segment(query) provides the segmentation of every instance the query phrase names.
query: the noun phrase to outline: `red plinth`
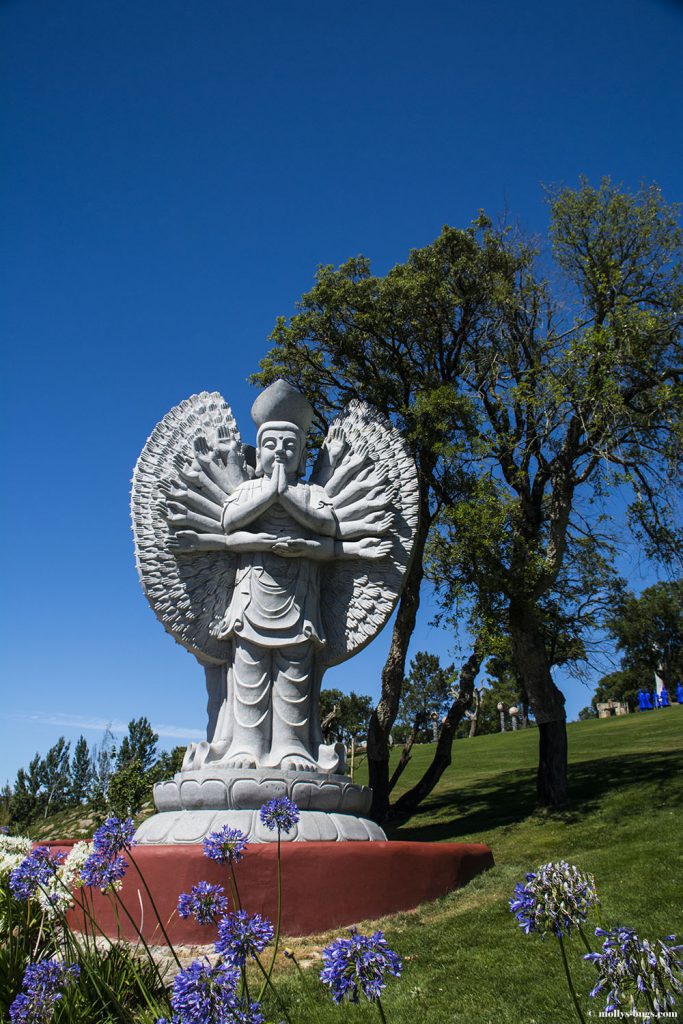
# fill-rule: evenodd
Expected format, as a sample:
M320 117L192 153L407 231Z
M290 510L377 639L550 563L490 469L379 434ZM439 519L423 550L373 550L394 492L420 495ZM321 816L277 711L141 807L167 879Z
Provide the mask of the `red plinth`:
M461 886L494 864L491 849L481 844L386 842L301 842L282 846L283 900L282 930L286 935L299 936L350 925L362 920L407 910ZM171 846L141 846L134 850L135 862L143 874L172 942L182 944L208 944L214 941L215 928L179 918L176 907L179 894L201 880L224 885L229 895L229 869L206 858L201 845L175 845ZM276 915L276 844L253 844L235 869L243 907L274 920ZM133 864L129 866L120 896L148 942L164 942L148 896ZM93 897L98 925L113 938L117 934L116 917L110 900L95 890ZM134 928L120 911L121 932L128 938L135 938ZM74 927L83 926L77 912L72 912Z

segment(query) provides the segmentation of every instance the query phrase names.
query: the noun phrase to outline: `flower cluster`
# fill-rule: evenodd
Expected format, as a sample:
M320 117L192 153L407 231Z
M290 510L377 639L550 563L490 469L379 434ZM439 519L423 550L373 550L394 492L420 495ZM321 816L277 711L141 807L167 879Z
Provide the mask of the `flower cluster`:
M248 843L247 837L238 829L232 828L226 825L221 829L208 835L203 840L204 853L207 857L220 863L232 864L238 862L243 856Z
M674 1008L675 996L683 992L683 962L678 955L683 946L666 945L676 939L673 935L653 943L639 938L633 930L621 926L608 931L597 928L594 933L603 939L602 952L585 954L584 959L592 961L598 973L598 982L590 994L593 998L604 992L606 998L606 1013L618 1011L648 1020L647 1011L654 1009L656 1015Z
M190 893L181 893L178 902L178 914L183 918L194 916L198 923L202 925L215 923L219 916L226 913L228 908L228 900L224 893L224 888L219 885L211 885L205 881L201 881L193 886Z
M22 860L18 867L14 868L10 874L10 888L15 898L19 900L26 900L35 896L40 887L46 887L56 875L58 867L64 859L64 855L61 851L54 854L45 846L40 846Z
M66 912L73 903L72 891L74 887L82 885L81 872L93 846L85 841L75 844L63 863L58 866L55 873L51 876L45 884L40 886L36 893L37 902L47 917L53 918Z
M21 836L10 836L4 833L0 833L0 881L6 879L13 870L18 867L25 857L31 853L33 846L33 842L30 838Z
M256 957L273 938L274 932L272 924L258 913L250 916L246 911L240 910L225 917L218 924L219 939L215 944L216 950L228 964L239 967L245 964L247 957Z
M513 898L509 900L510 909L515 915L520 926L526 934L538 932L543 938L548 932L558 937L570 935L572 927L579 927L586 919L588 911L599 902L595 888L594 877L562 861L541 866L537 871L526 874L526 883L519 883L515 888Z
M322 950L323 968L320 974L321 981L329 986L334 1002L339 1005L346 996L353 1003L359 1003L359 988L369 1001L378 1001L381 991L386 987L385 974L401 977L402 963L400 957L389 948L382 932L378 931L369 937L359 934L356 928L350 928L350 939L339 938Z
M103 892L120 889L127 867L127 862L121 855L121 851L129 849L135 845L134 833L135 829L132 819L122 820L116 817L110 817L93 835L93 851L88 857L81 870L80 879L87 887L100 888Z
M62 999L62 991L69 981L78 977L80 969L77 965L64 965L55 959L48 959L29 965L26 969L23 980L23 990L15 999L9 1009L10 1021L14 1024L42 1024L50 1019L55 1003Z
M272 831L276 830L280 832L289 833L299 820L300 816L299 810L296 804L286 797L279 797L269 801L261 807L259 814L260 819L266 828Z
M94 850L104 856L113 857L125 850L137 845L134 838L135 828L132 818L123 820L113 816L107 819L95 832L93 836L93 844Z
M178 973L174 981L171 1005L173 1012L173 1024L264 1024L265 1018L261 1012L259 1002L253 1001L247 1006L237 995L237 985L241 973L233 966L222 962L212 965L205 959L195 961L187 968ZM157 1024L168 1024L162 1020Z

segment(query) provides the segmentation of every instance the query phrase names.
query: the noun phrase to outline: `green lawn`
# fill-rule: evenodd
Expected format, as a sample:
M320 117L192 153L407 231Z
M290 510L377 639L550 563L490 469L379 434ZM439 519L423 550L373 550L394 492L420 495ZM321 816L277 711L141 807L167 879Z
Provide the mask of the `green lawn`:
M682 767L683 707L645 714L569 725L572 805L555 815L534 811L534 793L537 735L535 729L456 742L453 764L428 802L408 824L391 832L391 838L420 841L482 841L492 846L497 867L463 889L416 911L381 921L390 943L406 959L403 979L391 982L383 1000L389 1021L411 1021L417 1011L421 1024L562 1024L576 1019L568 998L557 942L523 935L506 905L516 882L544 861L564 859L594 874L602 901L602 925L629 924L643 936L662 937L675 931L683 935L683 864ZM318 1024L346 1020L379 1020L375 1007L350 1007L343 1011L317 1000L302 1018ZM579 989L586 994L592 986L593 968L581 962L578 942L569 944ZM431 756L432 747L418 747L400 785L407 789ZM304 958L311 960L310 983L315 984L315 955L327 937L320 936L295 944ZM603 1005L585 998L583 1004L596 1020ZM297 986L291 985L291 998L301 997Z

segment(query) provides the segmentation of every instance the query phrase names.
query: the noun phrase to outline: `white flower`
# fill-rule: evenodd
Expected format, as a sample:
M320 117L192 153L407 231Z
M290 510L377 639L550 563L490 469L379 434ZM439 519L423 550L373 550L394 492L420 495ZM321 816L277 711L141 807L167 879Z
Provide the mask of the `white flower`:
M38 889L36 895L38 901L47 917L52 918L61 913L66 913L73 903L72 889L83 884L80 878L80 872L85 862L92 851L92 843L82 841L74 845L65 861L58 867L55 875L50 879L48 883Z
M0 882L4 882L8 878L11 871L18 867L25 858L33 850L33 842L30 838L22 836L11 836L0 833Z

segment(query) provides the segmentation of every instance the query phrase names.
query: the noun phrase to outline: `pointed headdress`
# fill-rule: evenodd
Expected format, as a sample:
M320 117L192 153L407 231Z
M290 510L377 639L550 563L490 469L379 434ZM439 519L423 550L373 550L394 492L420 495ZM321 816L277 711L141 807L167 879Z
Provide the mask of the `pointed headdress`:
M260 433L262 427L267 424L292 425L297 426L305 437L312 421L314 410L304 395L298 391L283 379L278 379L257 396L251 410L251 416Z

